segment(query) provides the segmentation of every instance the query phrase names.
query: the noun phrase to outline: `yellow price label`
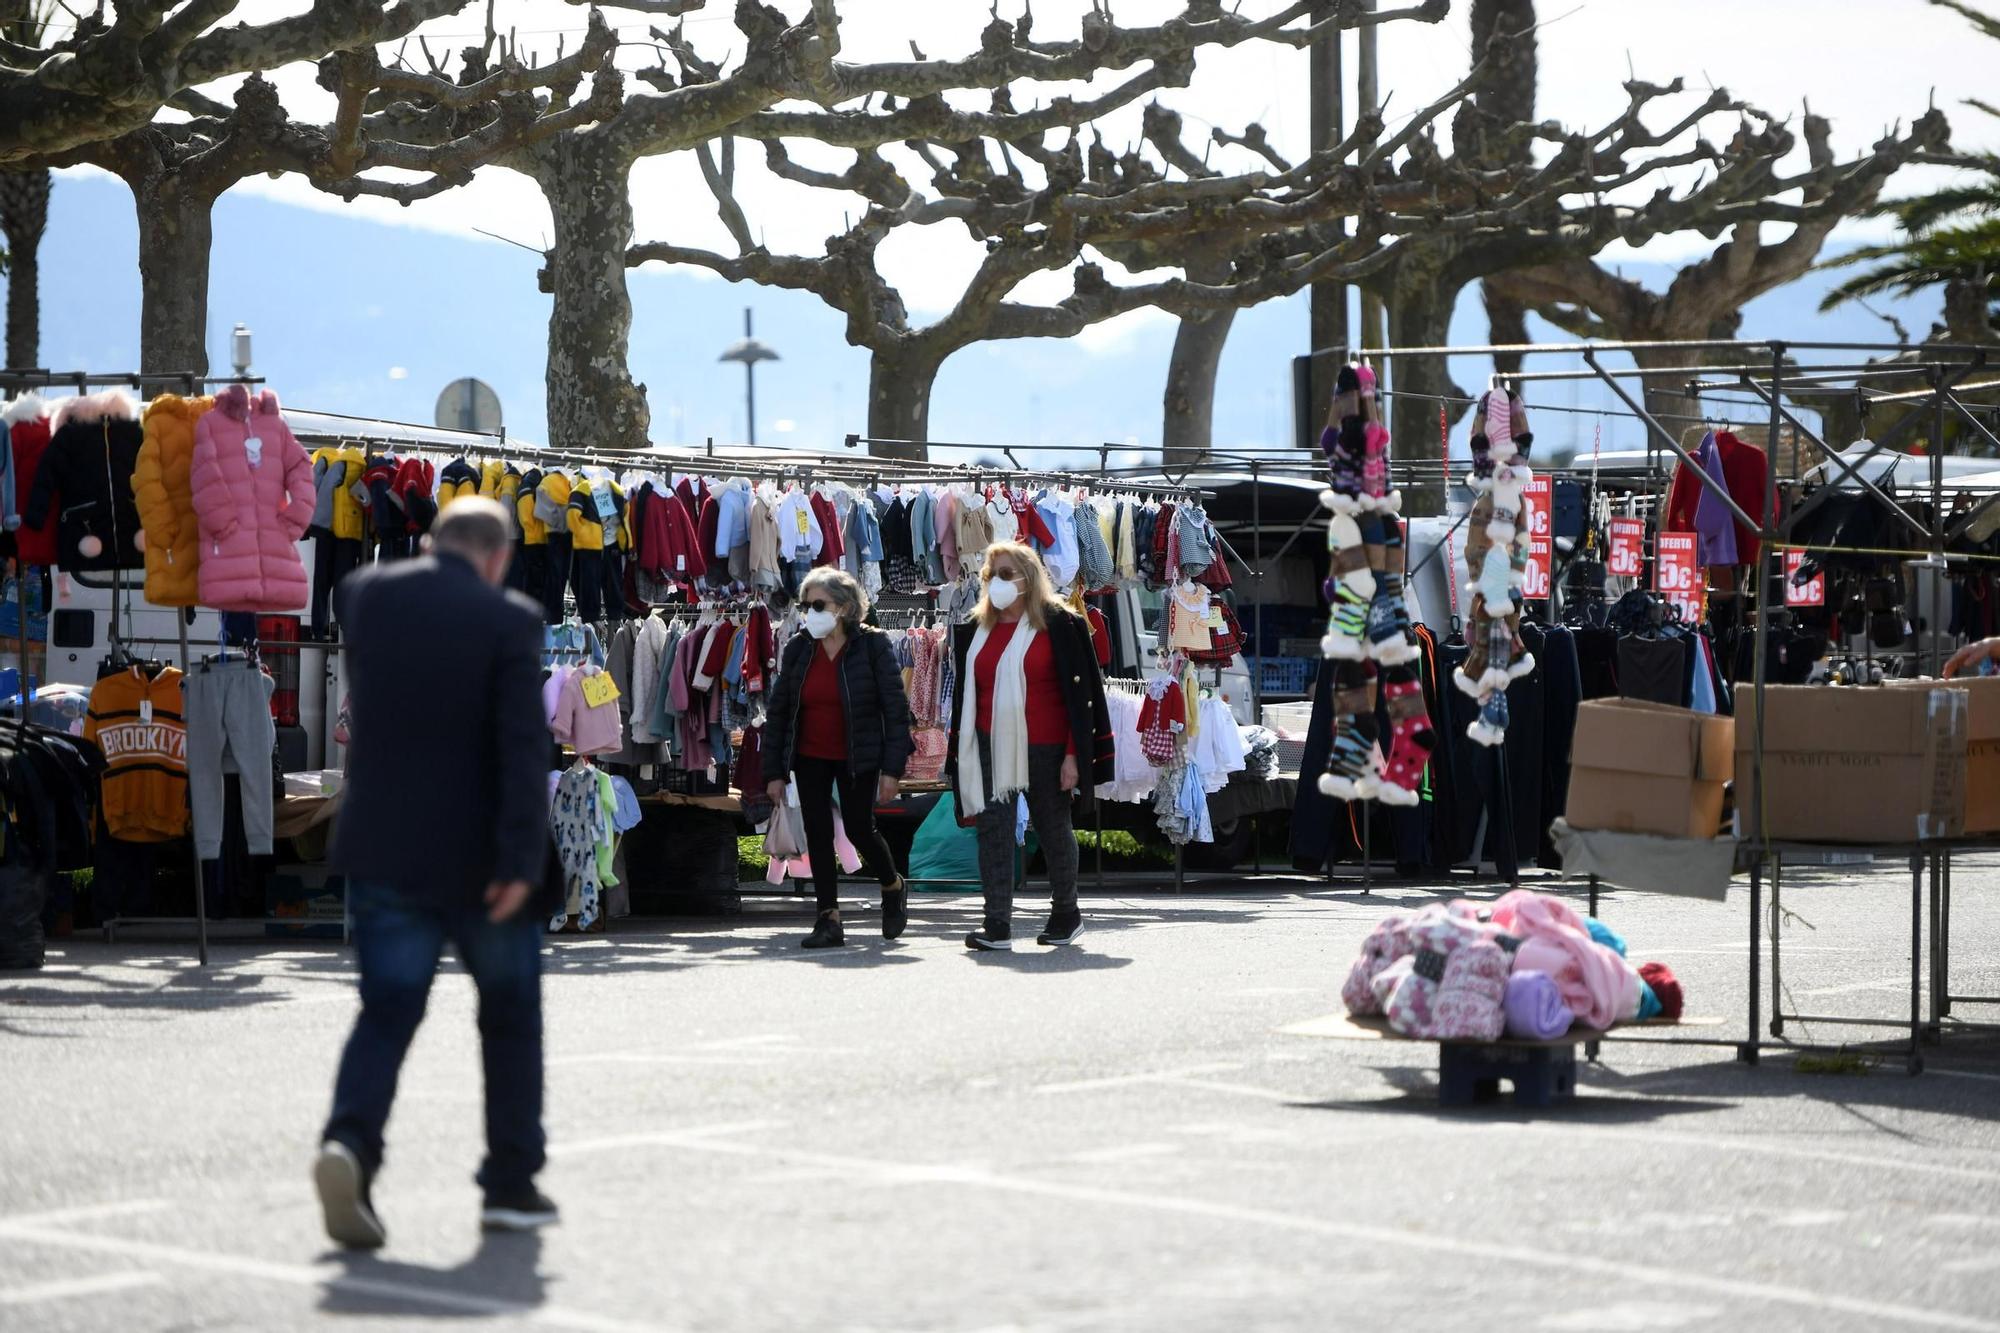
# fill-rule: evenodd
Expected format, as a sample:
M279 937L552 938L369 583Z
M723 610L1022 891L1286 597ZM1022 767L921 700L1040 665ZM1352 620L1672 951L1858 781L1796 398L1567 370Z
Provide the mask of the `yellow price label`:
M581 691L586 703L592 707L599 707L612 702L620 697L620 693L614 681L607 672L601 671L582 677Z

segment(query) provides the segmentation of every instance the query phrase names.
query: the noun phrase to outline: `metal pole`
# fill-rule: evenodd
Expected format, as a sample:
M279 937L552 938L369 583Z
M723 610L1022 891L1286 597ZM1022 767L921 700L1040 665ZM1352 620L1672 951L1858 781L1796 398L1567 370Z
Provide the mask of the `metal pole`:
M746 383L746 442L751 446L756 446L754 373L755 357L745 357ZM751 338L752 314L746 307L745 314L745 337L747 343Z
M197 929L198 963L204 969L209 963L206 921L205 885L202 861L192 825L192 814L190 810L189 847L194 876L194 904ZM189 680L190 657L186 617L177 612L175 618L178 629L180 662L184 700ZM184 728L186 723L186 709L184 703L182 710Z
M1253 709L1252 725L1261 725L1261 678L1265 647L1262 637L1262 583L1264 568L1261 553L1261 484L1258 464L1254 459L1251 463L1253 530L1252 597L1253 640L1258 654L1258 667L1249 674Z
M1336 365L1315 354L1322 349L1351 347L1345 283L1321 282L1311 285L1309 317L1310 357L1306 376L1310 399L1305 416L1309 422L1325 410L1332 397ZM1310 99L1309 136L1312 152L1327 151L1338 145L1344 136L1342 49L1342 31L1339 25L1329 21L1312 43L1309 60ZM1325 243L1335 244L1346 235L1345 220L1326 225L1321 236ZM1327 2L1316 7L1315 20L1331 20L1338 6Z

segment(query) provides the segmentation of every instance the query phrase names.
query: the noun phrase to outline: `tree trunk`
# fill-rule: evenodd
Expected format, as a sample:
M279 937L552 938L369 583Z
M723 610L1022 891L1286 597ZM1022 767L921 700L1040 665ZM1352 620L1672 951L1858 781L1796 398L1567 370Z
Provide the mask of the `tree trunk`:
M932 389L942 360L905 349L876 349L871 351L868 420L868 434L872 440L908 442L900 444L870 443L870 454L879 457L922 459L927 457L928 417Z
M646 448L651 417L643 385L633 383L628 361L632 309L627 283L626 252L633 238L633 215L629 195L630 161L590 134L563 134L552 138L536 164L536 175L554 218L555 242L542 276L543 286L554 298L549 328L546 377L548 442L552 447L638 450Z
M1162 430L1163 464L1168 471L1177 472L1206 463L1212 448L1212 417L1219 362L1233 324L1233 309L1181 318L1169 363L1165 392Z
M52 179L47 169L0 174L0 229L4 230L8 266L5 365L28 369L39 364L39 275L38 250L46 225Z
M1402 485L1404 515L1442 514L1445 496L1438 429L1440 398L1465 397L1465 391L1452 380L1445 356L1407 356L1397 358L1390 416L1392 458L1421 464L1424 482ZM1451 319L1462 284L1445 275L1446 256L1419 251L1385 275L1390 345L1397 348L1448 345ZM1453 424L1467 414L1466 406L1450 402L1442 404Z
M142 286L140 370L145 373L188 373L207 375L209 367L206 344L213 195L194 187L174 171L127 178L134 195L139 237L139 263Z

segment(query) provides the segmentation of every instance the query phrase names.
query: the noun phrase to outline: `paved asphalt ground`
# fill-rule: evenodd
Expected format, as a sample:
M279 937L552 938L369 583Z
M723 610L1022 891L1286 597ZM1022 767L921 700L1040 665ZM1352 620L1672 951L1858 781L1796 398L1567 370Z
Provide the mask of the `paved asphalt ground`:
M0 980L0 1330L567 1329L1742 1329L2000 1329L2000 1044L1952 1033L1913 1079L1894 1055L1865 1072L1809 1072L1788 1054L1746 1069L1725 1050L1615 1044L1585 1076L1579 1104L1552 1114L1438 1108L1434 1047L1286 1035L1284 1026L1331 1013L1354 946L1388 903L1431 901L1433 890L1337 891L1301 884L1227 895L1087 897L1083 948L973 957L957 941L977 917L969 898L919 898L910 937L885 947L872 910L852 910L845 952L802 955L803 912L761 910L734 922L658 923L553 949L548 987L552 1164L543 1181L566 1220L542 1238L482 1239L476 1228L479 1084L470 984L454 971L440 980L404 1078L378 1201L392 1236L379 1257L341 1258L321 1237L306 1170L354 998L349 958L334 946L223 944L205 975L171 942L67 942L43 973ZM1846 1015L1907 1013L1908 881L1887 870L1806 881L1789 890L1785 979L1799 1008ZM1726 905L1612 894L1602 910L1641 956L1674 966L1697 1014L1729 1018L1717 1037L1742 1032L1748 904L1740 884ZM1998 864L1959 870L1954 990L2000 995ZM1815 1026L1828 1041L1882 1035Z

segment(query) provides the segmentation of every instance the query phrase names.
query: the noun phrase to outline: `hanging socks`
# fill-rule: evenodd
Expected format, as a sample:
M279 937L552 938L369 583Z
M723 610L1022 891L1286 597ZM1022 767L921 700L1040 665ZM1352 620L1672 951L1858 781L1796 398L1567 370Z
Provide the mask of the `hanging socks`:
M1379 520L1381 565L1376 577L1377 586L1370 606L1367 629L1371 656L1386 667L1416 660L1419 651L1415 642L1404 594L1405 551L1401 523L1391 515Z
M1490 615L1493 608L1504 608L1509 604L1512 585L1511 557L1508 547L1496 540L1487 550L1476 576L1475 590L1486 600Z
M1468 655L1466 661L1453 672L1453 680L1462 693L1476 699L1482 694L1481 679L1485 675L1490 638L1487 630L1486 607L1483 597L1475 594L1467 627L1466 640Z
M1412 668L1405 668L1384 679L1383 687L1391 730L1391 743L1378 794L1385 804L1411 806L1418 804L1423 775L1437 740L1426 709L1421 685Z
M1320 643L1323 656L1342 661L1359 661L1367 655L1368 606L1376 589L1376 578L1369 567L1367 550L1363 545L1360 527L1352 516L1338 512L1329 520L1328 541L1333 575L1330 599L1332 607L1327 633Z
M1468 738L1481 745L1490 747L1504 743L1509 714L1505 689L1497 689L1490 692L1483 700L1479 716L1468 728Z
M1376 794L1378 762L1377 731L1375 716L1376 684L1373 666L1365 663L1340 663L1336 668L1335 708L1336 730L1328 771L1320 776L1318 785L1323 795L1342 800L1371 799Z

